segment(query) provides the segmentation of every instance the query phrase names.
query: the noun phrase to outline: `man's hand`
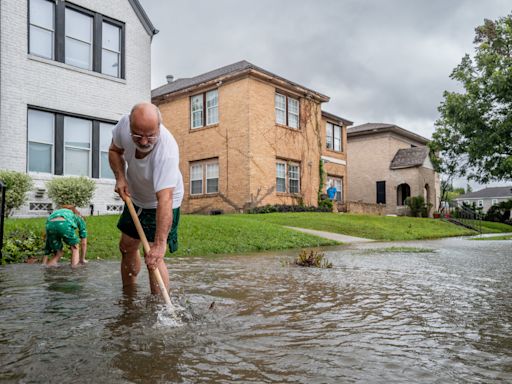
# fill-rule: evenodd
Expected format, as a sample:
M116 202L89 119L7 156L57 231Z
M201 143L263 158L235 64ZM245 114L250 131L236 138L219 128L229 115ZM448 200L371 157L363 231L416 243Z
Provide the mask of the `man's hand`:
M160 261L161 260L163 260L165 254L166 248L166 243L160 244L153 243L151 246L149 254L145 254L145 262L149 270L153 270L157 268Z
M130 193L129 193L127 181L123 178L120 177L120 178L116 180L115 191L116 192L120 195L120 196L124 201L125 196L130 196Z

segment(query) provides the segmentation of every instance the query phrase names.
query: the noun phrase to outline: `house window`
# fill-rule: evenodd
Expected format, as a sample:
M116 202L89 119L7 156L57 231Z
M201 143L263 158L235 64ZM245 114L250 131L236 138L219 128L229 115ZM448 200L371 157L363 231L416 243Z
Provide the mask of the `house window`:
M333 177L329 176L327 177L327 181L326 190L331 185L333 185L336 189L336 193L335 200L338 201L342 201L343 185L343 179L339 177Z
M331 123L326 123L326 148L332 150L339 152L343 151L342 138L342 127Z
M89 16L74 10L66 8L65 13L65 63L81 68L91 70L92 68L93 18Z
M116 77L121 77L121 27L106 22L102 22L102 56L101 73Z
M299 100L277 93L275 95L275 105L276 123L279 124L286 125L289 127L297 129L299 128Z
M491 205L497 205L498 203L498 199L492 199L492 201Z
M411 194L409 185L405 183L401 184L397 187L397 206L401 206L405 205L405 201Z
M480 208L481 207L483 207L484 203L483 205L483 200L478 200L477 206Z
M123 23L65 1L29 0L29 53L84 69L93 71L120 78L124 78L124 41L125 27Z
M386 182L384 181L377 181L376 184L376 203L379 204L386 204Z
M46 112L34 110L28 110L28 171L32 172L53 173L54 139L54 127L55 123L54 114Z
M99 178L115 179L114 175L110 167L108 156L109 147L112 141L112 131L114 127L114 124L103 123L99 123L100 139L99 152L100 150L99 163Z
M300 193L300 163L289 162L278 160L276 163L276 191L280 193Z
M49 59L54 59L54 36L55 28L54 24L55 18L55 5L52 1L44 0L31 0L29 6L29 53Z
M32 172L41 172L58 175L81 175L96 178L113 178L108 162L108 149L112 137L111 133L113 126L113 122L101 121L97 119L84 117L56 111L44 110L32 107L28 109L27 128L28 146L27 155L27 171Z
M206 126L210 125L217 124L219 120L218 115L218 89L192 96L191 99L191 128L199 128L205 126L204 122L206 121Z
M218 159L211 160L199 161L190 164L190 194L193 195L213 194L219 192L219 168Z
M91 143L92 121L79 118L64 116L64 175L91 176L90 172L91 154Z

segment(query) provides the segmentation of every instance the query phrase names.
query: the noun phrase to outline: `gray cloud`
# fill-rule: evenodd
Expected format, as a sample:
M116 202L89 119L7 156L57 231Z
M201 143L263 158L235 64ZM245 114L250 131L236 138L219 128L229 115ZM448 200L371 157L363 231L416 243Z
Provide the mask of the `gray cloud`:
M385 122L394 123L428 137L432 134L443 91L457 89L458 85L449 79L449 75L465 53L473 53L474 28L482 23L485 18L496 19L512 12L509 0L316 0L193 0L140 0L153 23L161 32L154 38L152 50L152 87L163 85L166 74L173 74L176 78L193 76L244 59L291 80L330 96L331 100L324 109L360 124L367 122Z

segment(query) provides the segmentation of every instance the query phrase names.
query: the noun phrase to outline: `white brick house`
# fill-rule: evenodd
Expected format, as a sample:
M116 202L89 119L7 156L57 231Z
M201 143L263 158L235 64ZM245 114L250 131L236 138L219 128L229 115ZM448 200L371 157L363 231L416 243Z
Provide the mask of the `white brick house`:
M30 193L28 204L15 213L16 217L47 215L47 204L51 202L46 193L45 181L58 176L86 175L96 181L97 187L91 207L83 211L94 210L94 214L115 210L121 203L114 192L114 184L104 150L109 146L112 126L138 101L151 101L150 71L151 45L152 38L157 32L137 0L75 0L71 2L62 0L1 0L0 5L0 168L26 172L33 178L36 189Z

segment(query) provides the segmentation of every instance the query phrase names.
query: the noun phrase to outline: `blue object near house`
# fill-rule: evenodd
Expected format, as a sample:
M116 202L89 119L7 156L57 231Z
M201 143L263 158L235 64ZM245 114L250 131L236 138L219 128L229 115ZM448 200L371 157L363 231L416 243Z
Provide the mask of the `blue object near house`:
M337 190L335 186L330 186L327 190L327 192L329 199L333 200L335 199Z

